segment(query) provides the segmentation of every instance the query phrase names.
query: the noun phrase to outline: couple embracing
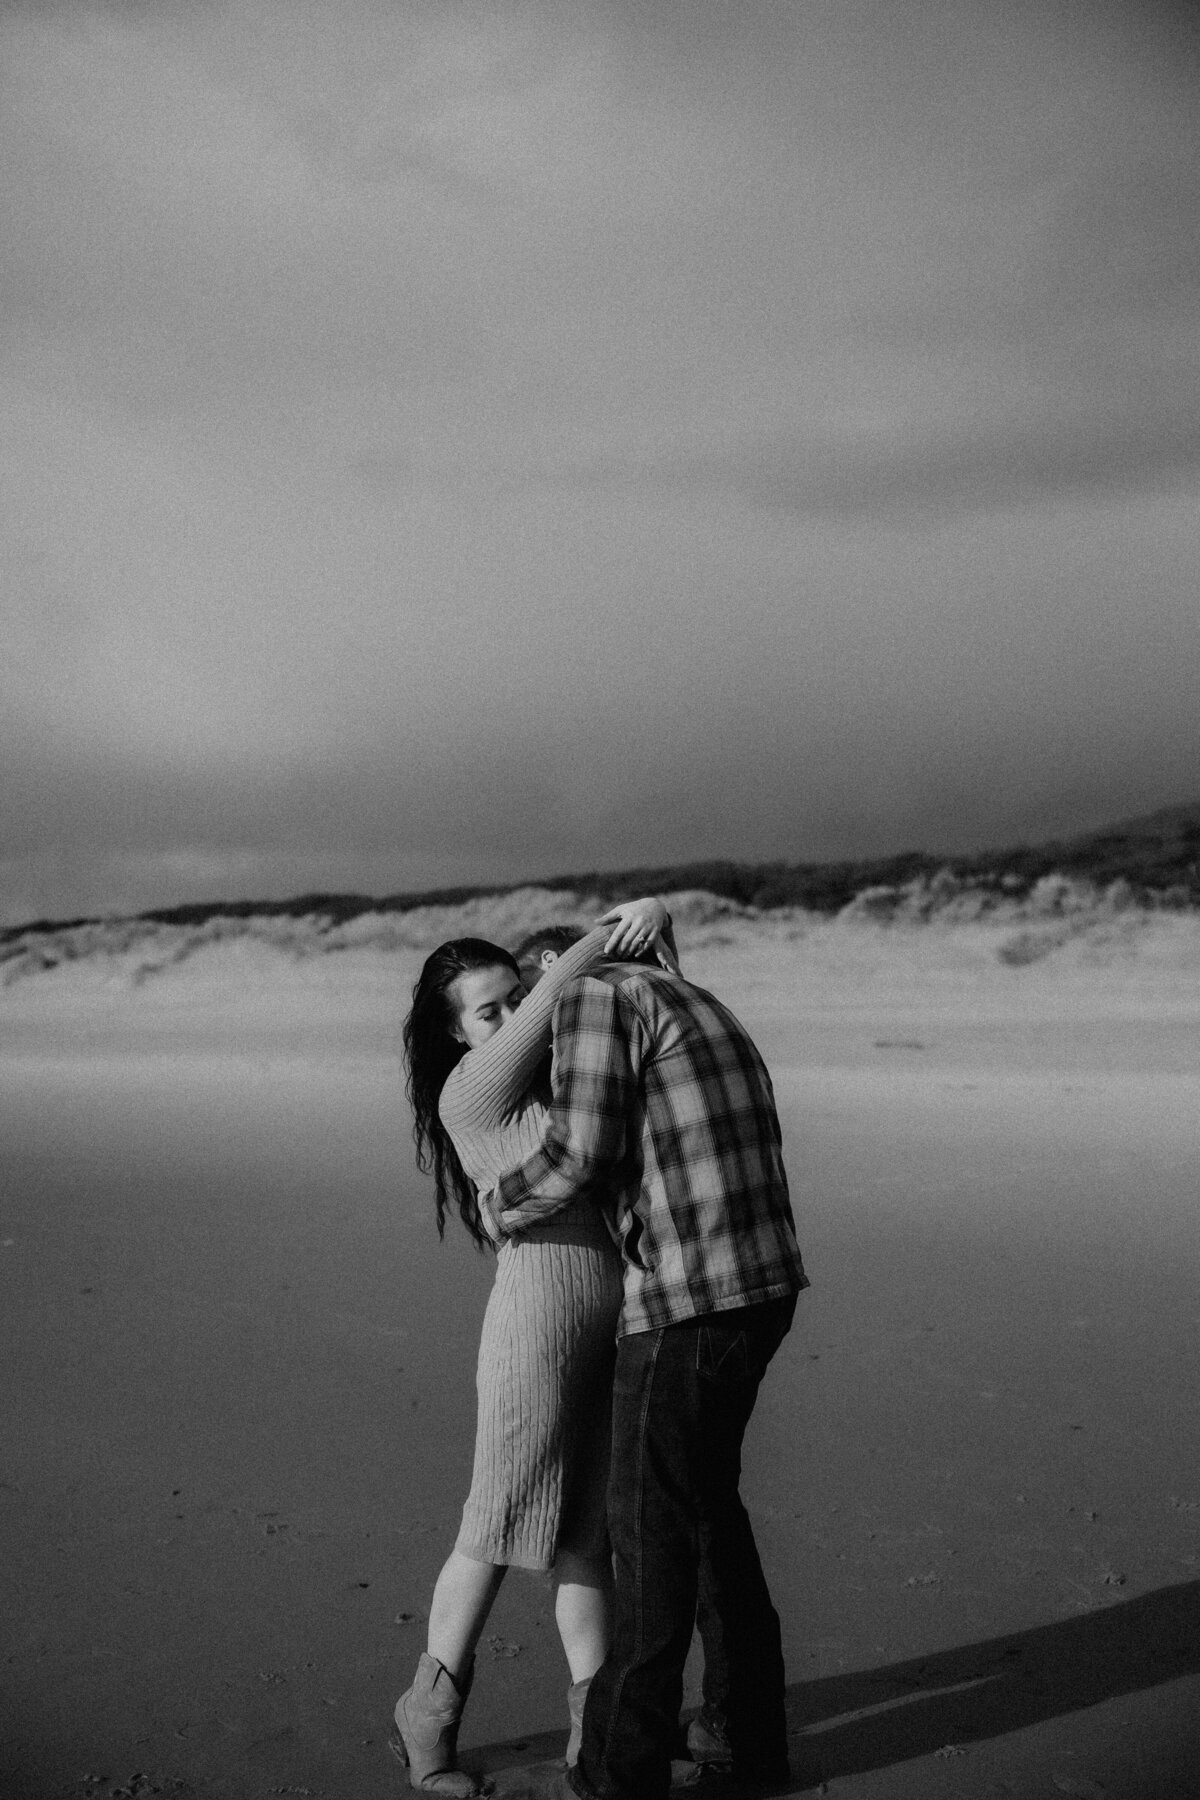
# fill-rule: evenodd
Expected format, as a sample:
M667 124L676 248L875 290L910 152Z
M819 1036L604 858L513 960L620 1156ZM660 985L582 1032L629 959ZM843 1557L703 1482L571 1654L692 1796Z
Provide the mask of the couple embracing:
M506 1777L505 1793L585 1800L662 1800L670 1785L686 1655L697 1623L705 1652L704 1705L687 1738L696 1760L728 1764L750 1782L779 1783L788 1773L781 1633L739 1491L741 1444L764 1371L790 1326L798 1292L807 1285L794 1230L770 1079L752 1040L725 1006L681 975L666 908L649 899L620 905L576 943L568 930L534 935L515 956L478 938L451 941L426 959L403 1035L418 1162L434 1175L439 1231L453 1209L476 1241L499 1250L480 1346L475 1464L458 1540L434 1587L427 1650L396 1710L397 1745L417 1790L467 1800L483 1786L457 1765L456 1738L481 1632L508 1567L553 1571L556 1616L570 1672L568 1766Z

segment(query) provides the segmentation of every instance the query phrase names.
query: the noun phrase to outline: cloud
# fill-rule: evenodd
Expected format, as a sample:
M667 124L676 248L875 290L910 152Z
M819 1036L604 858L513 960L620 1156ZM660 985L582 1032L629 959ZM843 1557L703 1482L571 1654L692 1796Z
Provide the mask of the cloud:
M1100 769L1125 810L1172 793L1196 744L1179 672L1193 662L1200 258L1192 197L1200 177L1194 65L1177 10L1056 7L925 5L402 6L367 0L103 7L67 1L0 17L6 72L0 191L5 613L0 834L39 894L115 891L124 855L131 890L315 870L521 874L671 853L806 854L894 839L946 843L1087 805ZM1154 729L1128 736L1151 693Z
M1015 422L1007 429L997 420L986 435L948 427L941 438L910 445L828 442L823 446L792 437L747 443L722 454L622 475L629 482L663 480L690 488L709 486L738 493L757 505L808 514L885 515L897 509L1000 510L1022 505L1041 506L1077 491L1158 492L1182 479L1193 483L1200 464L1200 418L1192 395L1175 399L1151 419L1094 410L1072 417L1059 414Z

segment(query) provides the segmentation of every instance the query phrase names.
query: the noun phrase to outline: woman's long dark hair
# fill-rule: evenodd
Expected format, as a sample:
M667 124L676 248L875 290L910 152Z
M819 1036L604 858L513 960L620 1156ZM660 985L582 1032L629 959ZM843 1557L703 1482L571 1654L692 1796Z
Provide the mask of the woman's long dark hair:
M511 969L515 980L520 978L516 962L508 952L481 938L464 938L443 943L426 960L413 991L413 1003L402 1030L407 1093L413 1112L413 1133L418 1167L435 1178L437 1232L442 1238L448 1211L454 1206L478 1248L493 1247L482 1226L475 1189L461 1165L455 1147L440 1118L437 1105L446 1080L468 1048L451 1034L457 1021L456 1003L449 991L454 981L464 973L500 966Z

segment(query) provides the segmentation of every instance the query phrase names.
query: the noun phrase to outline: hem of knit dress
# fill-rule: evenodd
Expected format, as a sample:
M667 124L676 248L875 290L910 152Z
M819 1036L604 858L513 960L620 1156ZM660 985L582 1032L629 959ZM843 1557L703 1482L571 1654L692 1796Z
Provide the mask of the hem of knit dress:
M518 1549L504 1550L497 1546L468 1539L460 1535L454 1548L462 1554L491 1566L516 1568L533 1572L548 1573L553 1569L556 1559L556 1555L547 1560L544 1556Z

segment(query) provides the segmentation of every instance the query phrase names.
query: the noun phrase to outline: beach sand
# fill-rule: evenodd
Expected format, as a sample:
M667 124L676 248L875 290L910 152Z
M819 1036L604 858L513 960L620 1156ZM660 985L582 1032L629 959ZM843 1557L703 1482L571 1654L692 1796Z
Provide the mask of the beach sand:
M775 1077L802 1244L814 1283L765 1385L747 1449L744 1487L784 1626L796 1762L846 1800L1075 1795L1163 1800L1200 1794L1200 1447L1194 1419L1200 1331L1200 922L1166 917L1072 942L1028 966L1006 966L993 928L732 923L684 941L687 971L723 996L753 1029ZM398 1069L398 1025L420 956L365 949L303 962L235 942L139 983L103 958L18 982L0 994L0 1356L0 1549L5 1585L0 1793L7 1800L155 1793L208 1800L379 1800L402 1790L385 1745L392 1706L421 1648L431 1583L455 1535L472 1453L474 1349L492 1270L458 1232L438 1246L427 1185L414 1172ZM486 1633L462 1743L492 1768L551 1753L565 1731L565 1678L546 1581L513 1573Z

